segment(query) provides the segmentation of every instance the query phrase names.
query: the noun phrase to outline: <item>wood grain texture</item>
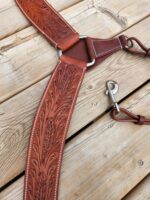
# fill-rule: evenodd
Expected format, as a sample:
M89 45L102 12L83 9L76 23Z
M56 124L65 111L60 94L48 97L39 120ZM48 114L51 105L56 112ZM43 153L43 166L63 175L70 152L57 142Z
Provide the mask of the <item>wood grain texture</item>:
M0 0L0 18L4 20L0 20L0 38L7 38L0 41L0 65L1 63L0 75L1 79L0 84L0 101L4 101L14 95L28 88L28 89L2 104L0 108L0 136L2 140L1 147L2 152L0 156L1 163L0 170L0 176L2 176L0 183L1 187L24 170L25 161L28 139L32 122L36 109L49 77L45 78L51 73L55 66L57 61L57 57L55 52L43 38L37 32L29 23L18 9L13 0L8 0L4 1ZM121 85L121 90L118 99L121 99L138 87L150 77L149 64L149 60L131 56L123 53L118 53L100 66L87 74L82 87L69 131L68 138L72 135L105 111L109 105L106 98L103 94L105 81L111 78L117 80ZM136 2L134 0L128 1L119 0L99 1L95 0L95 4L90 0L81 2L78 4L65 10L61 14L82 34L88 34L92 36L106 38L112 36L129 27L149 15L150 5L148 0L144 0ZM149 43L149 26L150 22L148 19L135 26L127 32L130 36L134 35L140 38L145 44ZM22 199L22 187L22 182L17 182L13 186L7 189L7 195L2 195L7 199ZM64 9L77 2L77 0L69 0L55 1L51 0L52 4L60 10ZM142 106L140 112L143 113ZM13 193L11 188L14 187ZM6 194L4 190L3 194ZM11 35L10 37L6 36Z
M149 2L148 0L144 0L137 2L136 1L136 6L134 0L121 1L117 0L113 1L114 0L84 0L84 9L92 8L90 12L93 12L94 8L95 7L100 6L100 12L105 13L108 17L109 20L109 24L112 17L116 22L117 28L118 26L119 29L120 25L124 28L128 25L128 16L134 20L135 16L139 16L140 14L141 18L142 18L149 14ZM22 14L16 5L14 0L5 0L7 1L0 0L0 18L4 20L0 20L0 39L7 36L12 34L28 26L30 26L30 24ZM59 11L69 7L74 4L81 2L82 5L82 0L48 0L46 0L50 3ZM87 17L80 11L84 10L80 7L79 6L79 10L82 16ZM74 15L74 12L69 14L72 15L70 16ZM89 14L89 10L85 13ZM77 21L74 18L73 21ZM98 19L101 20L103 19Z
M150 198L150 174L143 179L145 180L143 180L130 192L129 193L126 197L121 200L149 200Z
M0 0L0 18L4 20L1 20L0 23L0 28L1 26L0 33L0 39L4 38L29 26L31 26L31 25L27 19L22 14L15 2L15 0L4 0L6 1ZM59 11L64 9L80 1L78 0L60 0L62 1L56 0L47 0L49 3L55 7L55 9Z
M5 39L0 42L0 62L1 66L0 75L1 79L0 86L0 102L3 101L28 87L49 75L55 67L57 59L57 55L53 48L49 44L34 28L31 27L15 34L10 37ZM136 5L133 1L131 5L128 1L121 1L117 0L114 4L113 1L103 1L104 7L111 11L112 15L116 16L116 18L112 17L106 12L97 10L96 3L94 5L90 3L92 1L84 1L61 12L68 22L72 24L75 29L82 35L89 35L95 37L102 38L106 38L111 37L127 28L140 20L145 17L149 14L149 3L147 6L143 6L148 1L146 0L138 1ZM124 28L114 19L126 18ZM133 32L130 34L135 35L145 42L141 34ZM149 30L149 26L147 24L147 28L145 27L146 31ZM119 17L117 17L119 12ZM20 15L24 17L21 13Z
M86 200L119 200L125 196L128 192L150 172L150 148L149 144L150 136L148 126L140 126L130 123L119 123L112 120L108 114L99 119L92 125L72 140L66 145L63 163L60 186L60 192L59 199L64 200ZM150 110L146 108L150 107L150 84L147 84L146 86L127 99L121 106L125 107L134 112L139 113L144 112L148 117L150 114ZM2 193L2 200L22 200L23 178L21 178L5 190Z
M86 74L79 96L75 110L69 130L68 137L69 137L100 115L108 108L109 104L107 97L104 95L104 91L106 80L112 79L118 81L121 87L120 92L118 95L118 100L123 98L149 79L150 75L149 66L149 59L141 58L136 56L130 55L124 52L119 52L100 65L100 66L91 71ZM0 124L1 122L0 132L2 140L2 152L0 156L2 163L0 170L2 178L1 185L3 185L20 173L24 170L25 161L27 146L28 138L30 133L32 121L39 102L40 98L47 83L49 77L40 82L2 104L0 108ZM150 21L150 17L134 27L131 28L127 33L132 35L137 32L141 35L143 40L149 43L149 35L147 34Z

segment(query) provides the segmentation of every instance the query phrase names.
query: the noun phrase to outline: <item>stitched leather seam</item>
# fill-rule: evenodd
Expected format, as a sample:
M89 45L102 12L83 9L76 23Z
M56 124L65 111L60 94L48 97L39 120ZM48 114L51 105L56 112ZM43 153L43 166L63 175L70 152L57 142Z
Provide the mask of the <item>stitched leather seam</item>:
M63 138L61 142L61 146L60 144L61 147L59 156L58 163L56 171L57 171L56 176L57 177L59 177L60 170L62 159L62 155L64 147L64 143L66 136L68 127L69 123L70 116L72 113L73 108L75 105L75 104L77 97L78 92L82 81L84 76L85 70L86 69L83 69L81 79L80 77L80 81L77 88L76 87L76 91L74 97L75 97L72 103L72 108L71 106L70 111L68 115L69 116L67 120L65 129L64 133L66 133L66 134L63 135ZM59 179L60 178L56 178L55 187L53 188L55 188L54 193L54 197L56 200L57 194L57 190ZM60 65L62 63L61 59L60 61ZM62 62L66 65L68 64L66 63Z
M22 7L22 5L21 7L18 1L18 0L16 0L18 3L19 8L20 8L25 15L32 23L42 34L52 42L56 49L58 44L51 38L46 34L45 35L44 31L40 28L39 27L31 18L32 17L29 17ZM46 0L44 0L44 1L45 1Z
M25 179L24 183L25 183L24 195L24 199L28 198L27 197L27 185L29 177L29 170L30 160L32 153L32 146L34 138L33 139L34 135L33 133L35 129L35 126L33 126L31 132L29 145L28 150L28 154L26 168L27 169L26 172ZM35 116L34 120L35 122L37 118L42 105L42 102L44 98L46 95L47 90L48 88L48 84L43 96L41 100L40 105ZM59 60L57 65L58 67L61 63L61 60ZM52 80L52 76L49 82L50 83ZM56 71L55 72L56 74Z
M120 48L123 49L123 47L119 38L118 36L117 39L120 45Z
M97 54L96 53L97 57L104 56L114 51L115 50L117 50L121 47L118 47L120 46L116 47L110 50L106 51L102 53Z
M71 25L62 17L60 13L55 10L46 0L43 1L53 10L53 12L58 16L59 16L60 19L66 24L67 24L70 29L71 29L76 35L77 31L75 31ZM58 43L55 42L55 40L54 42L52 38L50 38L55 44L55 48L58 48ZM59 43L59 45L60 45L60 44Z
M62 148L65 138L65 137L64 135L62 142L61 140L61 146L60 144L61 148L60 152L62 153L59 153L58 165L57 166L56 173L56 177L60 177L59 176L60 170L59 172L61 163L62 156L63 146ZM57 194L58 180L59 182L58 178L56 178L56 180L54 190L54 199L56 199ZM59 65L63 62L60 60L59 63Z
M58 17L59 14L59 19L60 17L62 21L69 26L70 29L75 33L77 33L69 23L63 18L61 14L58 13L60 12L58 12L50 5L48 1L44 0L44 1L54 12Z

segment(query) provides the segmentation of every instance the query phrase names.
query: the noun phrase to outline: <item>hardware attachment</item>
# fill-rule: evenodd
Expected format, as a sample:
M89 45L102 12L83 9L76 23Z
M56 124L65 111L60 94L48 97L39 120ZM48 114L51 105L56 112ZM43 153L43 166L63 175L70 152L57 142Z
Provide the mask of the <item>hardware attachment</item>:
M115 93L116 95L119 89L119 86L117 82L113 81L107 81L106 84L107 90L106 91L106 95L109 96L113 106L119 114L120 110L120 109L118 104L115 98Z
M92 61L87 63L87 68L91 67L95 64L96 60L97 59L93 59ZM62 50L60 49L58 49L57 52L58 57L61 57L63 54ZM82 40L88 37L86 35L82 35L81 37L80 35L80 40Z

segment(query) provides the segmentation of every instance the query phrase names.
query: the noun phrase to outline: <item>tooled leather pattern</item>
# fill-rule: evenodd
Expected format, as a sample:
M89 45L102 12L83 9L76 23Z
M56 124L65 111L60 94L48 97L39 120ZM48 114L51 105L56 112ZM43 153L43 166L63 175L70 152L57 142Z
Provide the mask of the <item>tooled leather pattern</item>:
M26 15L39 30L48 38L55 47L63 42L64 42L65 39L73 37L76 32L75 31L59 14L59 13L54 10L46 1L47 0L16 0L16 1L22 10Z
M49 83L45 92L39 108L38 112L36 116L31 135L28 156L25 185L24 200L52 200L57 199L59 177L60 171L60 167L63 148L67 131L73 108L77 97L78 91L84 75L86 67L82 68L74 64L67 64L63 62L57 66L55 71Z

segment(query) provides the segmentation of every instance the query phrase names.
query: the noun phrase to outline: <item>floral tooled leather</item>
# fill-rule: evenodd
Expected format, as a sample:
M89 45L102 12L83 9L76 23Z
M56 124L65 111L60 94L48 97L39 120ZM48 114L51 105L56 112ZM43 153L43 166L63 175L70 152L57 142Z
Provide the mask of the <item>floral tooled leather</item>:
M65 140L69 124L80 86L86 70L86 63L93 61L95 67L105 59L122 48L129 51L128 47L132 49L133 41L135 41L145 50L144 55L149 56L150 50L144 46L135 38L130 38L131 46L128 46L128 40L126 36L121 36L117 38L106 40L95 39L95 38L84 37L84 41L79 40L79 34L50 6L46 0L16 0L19 6L24 13L30 20L40 31L52 43L55 48L59 48L63 50L63 55L60 62L56 68L44 94L34 121L30 141L25 179L24 200L58 200L58 187L62 157ZM141 124L145 123L145 118L138 116L138 123ZM140 52L130 49L130 52L138 54ZM139 54L143 55L143 52Z
M57 200L58 186L62 156L65 140L66 135L71 117L81 83L85 73L86 67L86 63L77 63L72 61L71 59L71 63L67 61L66 56L57 66L48 85L41 102L35 119L31 135L28 155L28 159L26 173L25 183L24 200Z
M47 38L55 48L58 47L63 50L67 49L79 40L79 35L59 14L56 10L54 10L46 0L16 0L17 3L21 9L24 13L30 20Z

